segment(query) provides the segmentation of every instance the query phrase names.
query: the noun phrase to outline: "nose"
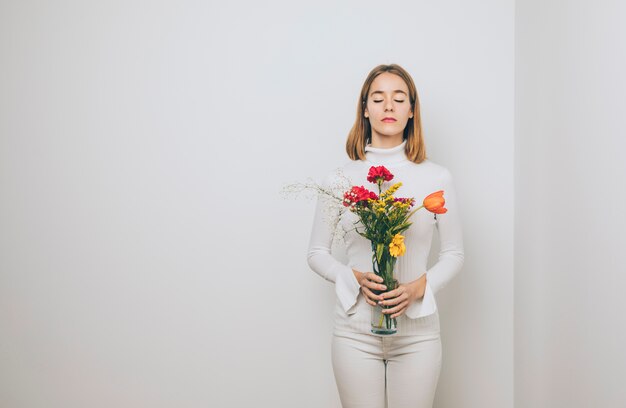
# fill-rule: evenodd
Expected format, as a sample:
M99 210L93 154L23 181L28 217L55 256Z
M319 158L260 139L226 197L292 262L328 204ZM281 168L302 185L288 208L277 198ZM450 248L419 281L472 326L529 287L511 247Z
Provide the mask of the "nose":
M389 101L385 102L385 111L392 110L393 110L393 104L392 100L387 100Z

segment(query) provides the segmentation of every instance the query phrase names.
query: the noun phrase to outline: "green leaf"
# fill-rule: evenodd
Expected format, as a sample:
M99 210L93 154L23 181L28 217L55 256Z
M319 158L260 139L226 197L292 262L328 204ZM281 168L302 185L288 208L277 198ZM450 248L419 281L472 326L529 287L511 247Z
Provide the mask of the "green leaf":
M380 243L377 244L376 252L378 264L380 264L384 247L384 244Z

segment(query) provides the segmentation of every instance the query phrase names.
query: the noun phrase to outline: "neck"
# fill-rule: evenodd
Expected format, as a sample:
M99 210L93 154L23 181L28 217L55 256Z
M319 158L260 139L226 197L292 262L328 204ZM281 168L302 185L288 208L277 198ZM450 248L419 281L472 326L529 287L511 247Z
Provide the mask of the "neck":
M403 132L390 136L378 134L374 129L372 129L371 136L371 146L377 148L392 148L402 143L404 139L403 136Z
M405 151L406 145L406 140L395 146L387 148L380 147L376 147L370 144L366 145L365 149L366 159L369 162L376 165L389 165L396 164L408 161Z

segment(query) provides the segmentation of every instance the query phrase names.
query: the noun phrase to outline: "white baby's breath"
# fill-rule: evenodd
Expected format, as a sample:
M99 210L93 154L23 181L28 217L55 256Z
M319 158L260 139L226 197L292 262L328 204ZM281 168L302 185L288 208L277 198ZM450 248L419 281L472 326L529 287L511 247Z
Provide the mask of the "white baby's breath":
M284 185L279 193L285 198L293 197L298 198L303 197L309 201L314 198L318 198L324 205L322 209L324 216L324 220L332 233L333 243L337 240L345 243L344 239L347 232L344 228L337 228L342 215L347 209L343 204L343 194L350 189L352 185L351 181L343 172L342 168L337 168L321 185L311 178L307 178L305 182L295 182Z

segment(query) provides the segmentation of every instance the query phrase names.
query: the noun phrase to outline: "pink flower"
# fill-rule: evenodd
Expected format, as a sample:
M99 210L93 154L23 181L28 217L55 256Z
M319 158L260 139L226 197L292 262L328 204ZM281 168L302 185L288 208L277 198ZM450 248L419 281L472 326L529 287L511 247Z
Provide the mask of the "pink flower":
M415 199L413 198L394 198L394 202L401 202L407 204L409 204L410 207L414 206L415 203Z

